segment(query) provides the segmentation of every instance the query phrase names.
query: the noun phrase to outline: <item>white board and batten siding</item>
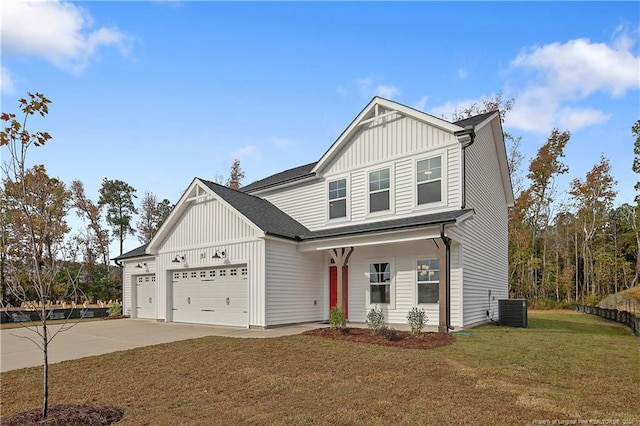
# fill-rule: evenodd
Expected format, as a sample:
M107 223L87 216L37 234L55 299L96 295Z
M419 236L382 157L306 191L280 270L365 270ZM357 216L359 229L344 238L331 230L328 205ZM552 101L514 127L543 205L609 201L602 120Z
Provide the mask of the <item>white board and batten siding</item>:
M304 322L321 321L326 319L328 315L328 305L327 296L328 282L325 282L326 276L323 272L324 258L321 252L310 252L302 253L297 251L297 245L292 242L270 238L265 241L266 245L266 325L270 326Z
M159 316L167 321L172 321L172 274L177 271L196 269L246 265L248 274L249 311L247 326L265 326L264 293L264 278L265 274L263 233L234 210L215 199L208 198L193 202L188 207L176 225L158 247L158 284L161 290L158 303ZM212 259L216 251L225 251L225 256L220 259ZM184 261L173 262L176 256L184 256Z
M477 132L474 144L466 150L467 177L466 194L467 207L475 210L474 219L462 223L463 239L463 274L464 286L462 294L465 327L488 321L486 310L492 311L493 317L497 319L497 299L508 298L508 212L506 204L505 193L499 173L499 166L492 134L491 125L486 125ZM491 299L488 295L491 290Z
M123 314L128 315L134 318L138 317L137 312L137 306L136 293L138 277L150 277L156 275L156 258L149 256L139 258L123 260ZM155 284L156 294L152 302L155 306L156 313L152 316L146 309L143 318L150 318L154 319L158 318L157 307L157 301L158 297L157 292L158 287L156 278ZM143 268L136 267L139 263ZM146 266L142 265L146 262Z
M460 144L452 133L417 120L396 114L382 119L384 123L374 125L367 124L349 140L345 141L344 146L335 157L320 174L318 179L295 186L265 192L262 196L312 231L343 225L343 220L334 223L327 220L328 208L327 181L346 177L348 182L348 223L367 223L392 218L406 217L459 208L460 204L460 165L461 151ZM417 159L427 158L433 155L443 155L444 203L432 208L416 208L416 188L415 165ZM391 210L387 213L368 214L368 172L389 167L391 182Z

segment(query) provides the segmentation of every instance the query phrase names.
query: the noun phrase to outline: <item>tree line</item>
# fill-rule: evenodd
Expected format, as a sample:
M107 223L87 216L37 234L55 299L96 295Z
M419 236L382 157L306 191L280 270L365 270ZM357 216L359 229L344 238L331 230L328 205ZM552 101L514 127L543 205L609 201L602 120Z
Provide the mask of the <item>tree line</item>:
M97 199L87 196L82 180L75 180L68 184L48 175L45 165L27 166L27 154L30 149L42 146L53 138L46 132L29 133L26 128L27 119L34 115L47 116L50 102L43 94L29 94L29 98L18 101L24 116L20 121L15 114L3 113L2 120L8 124L1 134L0 146L7 148L9 159L2 164L2 186L0 194L0 292L3 304L14 304L27 300L87 299L91 300L121 300L121 274L118 267L111 265L109 245L114 241L119 242L119 255L123 254L124 242L129 235L136 235L142 245L151 240L174 207L168 199L159 200L153 192L146 191L138 204L137 190L124 180L103 178ZM226 186L238 189L244 176L237 158L232 164ZM38 289L38 285L34 285L35 274L53 273L50 284ZM75 214L83 224L73 231L68 223L69 216ZM215 180L222 184L223 176L216 175Z
M510 297L529 299L534 304L560 307L578 303L594 304L603 297L637 285L640 277L640 197L636 196L634 203L615 204L617 182L613 177L609 159L602 154L585 175L571 180L568 188L559 188L558 177L571 173L564 161L566 147L571 141L571 132L555 128L551 130L547 139L538 149L536 154L527 164L520 150L522 138L504 132L508 150L508 159L515 197L515 205L509 212L509 279ZM499 110L503 122L515 102L514 98L504 101L500 92L496 96L483 99L482 103L454 113L454 119L463 119L480 113ZM640 120L630 124L630 140L634 139L632 172L640 173ZM636 191L640 190L639 181L634 187Z

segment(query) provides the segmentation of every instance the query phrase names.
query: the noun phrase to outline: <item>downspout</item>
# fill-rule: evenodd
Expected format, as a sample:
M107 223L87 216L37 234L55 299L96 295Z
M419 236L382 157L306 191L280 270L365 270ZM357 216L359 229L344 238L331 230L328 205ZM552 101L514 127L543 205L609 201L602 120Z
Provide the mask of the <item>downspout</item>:
M451 290L450 286L451 274L451 268L450 264L451 256L450 239L445 236L444 229L444 223L440 223L440 237L445 245L445 259L446 266L445 273L446 313L446 322L447 330L452 330L455 328L451 326L451 311L450 307L451 299Z
M462 202L461 208L463 211L466 207L466 157L465 150L473 144L475 140L475 133L473 130L473 126L465 126L465 130L460 131L454 133L454 134L462 145L462 165L461 169L462 177L462 186L461 190L462 194Z

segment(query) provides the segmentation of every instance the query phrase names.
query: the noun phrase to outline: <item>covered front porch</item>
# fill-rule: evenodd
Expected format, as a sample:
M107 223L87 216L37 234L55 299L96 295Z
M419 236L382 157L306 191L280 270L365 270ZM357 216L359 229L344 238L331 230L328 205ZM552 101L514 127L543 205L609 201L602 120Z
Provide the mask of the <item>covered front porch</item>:
M331 308L335 306L343 309L351 327L366 327L366 314L376 306L383 311L386 323L399 330L408 329L407 314L414 307L425 310L428 319L427 330L443 332L462 325L461 299L462 289L462 274L460 264L461 243L451 238L456 223L439 223L434 225L411 229L400 229L391 231L363 233L358 235L327 237L313 241L306 240L298 245L298 252L323 252L326 259L327 318Z

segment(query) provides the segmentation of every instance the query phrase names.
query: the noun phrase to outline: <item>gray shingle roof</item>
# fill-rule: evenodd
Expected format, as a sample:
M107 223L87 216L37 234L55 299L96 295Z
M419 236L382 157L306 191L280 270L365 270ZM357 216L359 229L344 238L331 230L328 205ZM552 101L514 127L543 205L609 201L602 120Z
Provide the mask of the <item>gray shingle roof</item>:
M255 190L268 188L268 187L298 180L308 176L313 176L314 174L310 172L317 163L315 162L280 172L263 179L254 182L241 188L240 191L245 192L250 192Z
M461 127L473 126L474 127L486 120L489 116L493 115L496 111L493 111L481 114L467 118L452 123Z
M379 232L430 226L455 222L459 218L474 210L470 209L443 212L413 217L383 221L373 223L345 226L313 231L309 230L265 200L239 192L211 182L200 180L221 197L268 234L279 236L298 241L306 241ZM112 260L123 260L138 257L149 256L145 252L147 245L145 244Z
M459 218L474 210L468 209L462 210L450 211L406 218L396 219L364 224L352 225L314 231L300 236L302 241L362 234L413 228L426 226L430 226L455 222Z
M308 229L273 205L268 201L206 180L198 179L234 208L266 233L290 239L297 240L299 235L305 234L310 232Z
M117 261L122 260L139 257L150 256L152 255L147 254L145 250L146 250L148 244L143 245L112 259L112 260Z

